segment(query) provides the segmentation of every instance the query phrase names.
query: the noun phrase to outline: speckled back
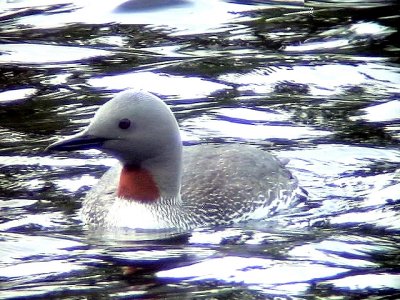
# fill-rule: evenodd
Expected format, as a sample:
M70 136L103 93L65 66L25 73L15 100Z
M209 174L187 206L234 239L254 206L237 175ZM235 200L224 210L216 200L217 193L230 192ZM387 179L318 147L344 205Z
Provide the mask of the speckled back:
M217 224L225 224L252 218L264 217L273 212L279 206L287 206L292 198L293 192L297 186L297 181L278 159L267 152L252 146L238 144L232 145L223 144L223 145L206 144L202 145L185 147L183 159L183 173L181 195L185 207L196 213L193 217L200 223Z

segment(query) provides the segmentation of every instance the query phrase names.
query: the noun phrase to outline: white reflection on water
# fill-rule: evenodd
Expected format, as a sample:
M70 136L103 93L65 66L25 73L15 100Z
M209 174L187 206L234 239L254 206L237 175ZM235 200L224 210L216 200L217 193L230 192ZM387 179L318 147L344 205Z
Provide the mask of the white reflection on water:
M92 186L96 184L98 180L98 179L92 176L87 175L83 175L78 178L72 178L62 179L54 181L55 184L61 189L67 190L71 192L75 192L77 191L84 186Z
M373 189L370 190L365 200L361 205L366 206L376 205L383 204L387 204L387 203L395 200L399 200L400 196L398 192L400 189L400 168L395 173L391 173L379 175L374 176L374 184Z
M76 260L71 249L83 246L80 242L59 238L43 236L44 235L31 236L26 234L6 233L0 231L0 255L1 259L0 268L0 277L3 279L0 299L24 299L30 296L41 295L41 299L47 298L44 295L49 292L54 292L55 289L61 290L62 286L56 284L54 278L61 275L68 278L72 272L81 271L87 268L84 264Z
M281 151L278 156L289 158L291 161L296 162L296 167L313 172L324 178L335 178L339 184L340 182L341 174L348 173L361 169L372 162L396 162L400 163L400 153L395 149L384 149L340 144L322 145L324 144L308 149ZM351 178L347 177L342 180L348 183ZM360 179L359 176L353 180ZM368 186L368 192L370 187Z
M293 52L306 52L318 50L337 49L343 48L347 46L349 46L349 41L346 39L336 39L334 40L326 41L310 42L299 45L289 46L285 47L284 51Z
M111 52L103 50L82 47L62 46L51 45L35 44L30 43L28 44L6 44L0 45L0 63L29 64L41 64L52 63L56 64L55 67L60 67L59 63L68 62L73 62L93 57L112 55Z
M400 275L394 274L382 273L377 274L373 274L353 275L350 280L347 278L343 278L332 280L326 282L323 284L329 285L333 285L339 288L348 290L349 289L353 291L359 290L363 292L369 289L400 289Z
M377 227L387 230L400 230L400 218L397 210L390 210L385 208L381 208L378 210L376 209L363 212L345 213L335 217L330 220L331 224L336 225L346 225L348 226L354 224L372 224Z
M329 64L310 66L281 66L278 68L271 68L259 69L243 74L230 74L222 75L218 78L223 82L232 83L241 85L241 90L252 90L257 93L273 92L278 83L289 82L306 85L309 89L308 93L315 96L322 96L337 95L344 92L346 88L353 86L362 87L365 91L375 95L379 93L384 94L393 92L396 93L400 84L400 78L397 68L393 68L375 63L368 63L355 65Z
M10 277L32 276L35 275L48 276L52 274L59 274L71 272L70 271L84 269L80 266L75 266L67 261L60 260L58 261L50 261L32 262L28 262L1 268L0 271L3 276Z
M288 252L288 255L294 258L301 259L307 259L334 265L341 266L362 268L375 267L379 267L376 263L369 261L370 256L362 251L370 251L369 247L362 243L349 243L349 241L326 240L319 243L307 244L294 247ZM342 254L353 255L350 257L346 257Z
M19 215L17 220L15 219L1 223L0 228L1 231L5 231L13 229L20 227L28 226L37 226L43 228L57 228L64 222L65 216L62 212L57 212L55 213L53 212L51 213L32 214L26 215Z
M29 259L28 262L23 261L28 257L38 257L42 255L49 260L51 255L71 254L68 248L83 246L84 245L76 241L69 240L58 238L42 236L31 236L24 234L8 233L0 233L0 255L2 259L1 261L0 274L7 277L31 275L36 274L43 274L57 272L63 272L74 269L76 267L67 262L56 262L53 264L44 262L38 263L33 262ZM55 266L60 267L58 270Z
M330 135L330 132L316 129L306 126L298 126L290 122L291 116L287 113L275 111L267 108L256 107L257 109L236 107L234 108L222 108L211 110L206 113L194 118L184 120L181 123L184 134L185 140L197 140L201 137L224 137L242 139L247 141L252 140L283 139L294 140L298 139L325 136Z
M187 266L174 268L158 272L158 277L191 282L214 280L221 281L227 284L233 283L244 284L250 288L270 293L279 293L290 294L303 293L310 288L315 279L319 279L318 284L324 285L330 283L335 285L339 288L347 288L351 290L357 290L367 286L374 289L385 288L399 288L395 280L399 276L391 274L386 281L383 273L375 274L370 274L371 270L381 267L379 262L374 261L373 256L388 253L396 253L397 248L394 243L379 238L356 236L349 234L339 235L333 235L325 239L313 235L310 231L308 239L312 239L307 242L291 243L289 247L278 250L285 253L285 259L268 259L268 251L264 257L249 257L230 255L214 258ZM207 232L195 231L191 240L195 243L207 244L211 242L218 244L225 238L231 236L236 241L236 236L244 237L246 233L235 228L217 232ZM263 243L270 243L272 249L275 242L278 246L282 239L294 237L291 233L264 233ZM367 276L378 276L376 282L366 282ZM251 239L259 240L256 236L259 232L254 235L250 234L248 237L250 242L245 244L252 244ZM355 269L358 275L364 270L367 274L360 277L352 274ZM277 249L271 251L276 254Z
M255 121L258 122L289 122L291 118L291 115L280 112L279 113L275 111L258 107L255 109L239 107L233 108L221 108L217 110L211 111L209 113L219 116L238 119L239 120L243 120L243 122Z
M381 39L397 31L396 30L373 22L358 22L360 23L353 24L347 27L341 27L338 29L331 29L317 35L319 39L314 38L312 41L307 41L298 45L290 45L284 48L284 51L291 52L323 51L329 49L341 49L352 48L356 44L366 40L364 39Z
M360 23L353 24L349 27L349 31L352 32L357 35L366 37L381 36L383 34L387 35L388 34L394 33L396 30L390 28L374 22L358 22Z
M115 89L138 88L153 92L157 94L173 96L178 96L184 98L190 98L192 99L204 97L218 90L230 88L229 86L205 80L205 79L194 77L188 77L149 72L131 72L133 73L128 73L111 76L106 76L99 78L88 79L88 83L95 87L100 87L108 89Z
M400 100L395 100L384 103L370 106L366 108L360 110L361 116L356 116L349 118L353 121L360 120L364 120L370 122L385 122L399 120L400 118Z
M346 268L340 267L327 266L309 261L294 261L288 262L263 258L250 257L227 256L222 258L215 258L188 266L158 272L157 276L161 278L167 278L182 279L190 281L219 280L229 283L239 283L248 285L249 288L260 290L267 290L272 293L284 290L285 292L289 292L287 289L290 283L290 293L303 292L310 286L310 282L315 279L328 278L349 271ZM299 290L294 289L299 288Z
M3 102L9 102L21 100L28 98L30 96L34 95L37 91L37 89L33 88L20 88L22 89L7 90L9 91L0 92L0 103ZM0 58L1 60L1 55Z
M183 123L185 127L190 127L192 131L195 135L209 137L210 135L227 137L242 138L246 140L280 139L286 139L291 140L323 136L331 134L327 131L317 130L303 126L278 126L254 125L231 123L221 120L213 120L204 115L204 117L184 122Z
M119 5L124 3L131 2L135 5L134 1L118 0L111 1L83 0L73 0L69 1L58 1L58 3L71 3L74 10L63 13L51 14L43 16L39 15L29 16L18 20L19 23L43 28L58 27L67 24L80 22L92 24L118 23L123 24L143 24L166 25L170 28L163 29L175 30L175 34L189 34L217 32L225 29L226 23L233 22L239 18L237 12L248 11L263 9L263 6L247 5L225 2L227 1L209 0L190 0L186 1L181 5L174 5L173 1L168 5L150 7L146 7L148 1L143 0L143 7L140 9L140 1L136 1L136 7L130 9L128 4L124 7ZM7 5L3 8L22 8L26 6L38 5L29 1L21 1L21 3ZM54 5L56 2L52 0L40 1L40 5Z

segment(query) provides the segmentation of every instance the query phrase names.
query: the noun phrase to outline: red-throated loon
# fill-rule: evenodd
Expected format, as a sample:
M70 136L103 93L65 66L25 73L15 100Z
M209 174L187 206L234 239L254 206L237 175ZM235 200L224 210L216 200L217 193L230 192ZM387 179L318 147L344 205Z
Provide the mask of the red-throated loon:
M169 107L155 95L139 90L126 90L118 94L98 110L88 127L81 132L51 145L47 149L62 151L80 150L93 148L101 150L117 158L121 164L106 172L95 187L87 194L83 202L82 215L85 222L91 226L105 228L166 229L186 230L204 226L225 225L248 220L265 218L278 207L291 205L297 188L297 181L278 159L267 152L252 146L240 144L207 144L183 147L177 122Z

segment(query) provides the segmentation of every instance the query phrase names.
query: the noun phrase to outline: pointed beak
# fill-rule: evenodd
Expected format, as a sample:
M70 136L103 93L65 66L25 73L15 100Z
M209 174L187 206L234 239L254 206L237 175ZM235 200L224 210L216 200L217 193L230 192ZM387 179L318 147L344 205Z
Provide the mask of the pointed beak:
M52 150L57 151L71 151L78 150L97 149L101 148L103 144L107 139L105 138L95 136L86 134L85 132L82 132L62 140L54 143L50 145L46 148L46 151Z

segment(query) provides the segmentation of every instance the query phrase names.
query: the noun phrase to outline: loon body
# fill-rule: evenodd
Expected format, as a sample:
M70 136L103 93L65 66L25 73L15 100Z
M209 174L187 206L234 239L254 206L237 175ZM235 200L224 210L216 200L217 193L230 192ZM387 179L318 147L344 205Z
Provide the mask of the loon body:
M82 217L89 226L105 228L160 229L190 230L197 227L223 225L254 219L265 218L277 209L290 206L294 200L297 187L297 181L279 160L267 152L252 146L240 144L207 144L182 147L178 124L172 112L162 100L147 92L135 90L127 90L119 93L100 108L87 128L77 134L48 146L49 150L67 151L89 149L99 149L117 158L121 163L107 171L92 190L88 192L83 202Z

